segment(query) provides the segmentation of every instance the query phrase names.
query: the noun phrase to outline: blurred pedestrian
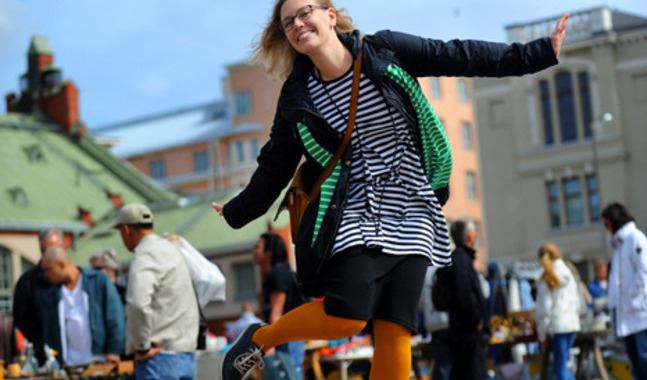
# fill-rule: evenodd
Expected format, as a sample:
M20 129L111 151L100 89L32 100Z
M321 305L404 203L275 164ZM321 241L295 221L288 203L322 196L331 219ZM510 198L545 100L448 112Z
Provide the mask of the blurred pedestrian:
M256 58L265 64L269 72L285 79L269 140L260 153L257 168L246 187L225 205L213 202L212 207L234 228L240 228L265 213L292 179L301 160L305 155L304 180L310 188L334 157L341 157L322 186L318 197L305 210L295 241L297 256L322 258L320 283L324 300L306 303L266 326L251 325L226 354L222 367L223 380L241 379L261 363L264 351L288 341L312 339L336 340L361 332L369 322L374 330L374 351L370 379L408 380L411 368L411 331L417 331L417 309L427 264L446 265L451 261L448 232L442 208L449 196L448 185L452 167L451 150L445 131L421 90L416 78L428 76L491 76L522 75L539 71L556 64L565 32L567 14L560 20L552 36L524 44L507 45L474 41L440 41L389 31L362 36L344 10L325 0L278 0L257 46ZM336 156L337 149L343 146L344 136L348 146ZM351 102L353 91L357 102Z
M242 330L250 324L255 323L259 323L264 322L254 314L254 310L249 302L244 302L242 308L241 314L239 318L235 321L226 323L226 335L229 341L231 342L235 341Z
M42 231L39 235L39 244L41 252L41 259L34 268L30 269L21 276L15 286L13 300L13 317L15 326L20 330L27 340L33 344L34 352L40 366L45 365L47 358L45 351L43 336L43 322L42 307L46 298L45 295L52 285L45 275L42 268L42 256L48 248L63 245L63 238L62 234L59 230L51 229Z
M453 362L450 378L458 380L476 379L481 380L487 378L487 370L485 362L490 334L489 314L486 300L481 281L475 266L477 233L475 225L470 218L461 218L454 221L451 225L451 236L456 246L452 254L453 265L440 269L446 277L452 290L452 296L449 306L449 319Z
M287 260L287 250L283 239L275 233L268 232L261 235L253 248L254 261L260 268L263 274L262 293L263 316L266 323L272 323L278 320L281 316L304 303L305 298L298 288L295 274L290 267ZM303 341L292 341L275 347L276 350L283 352L289 356L295 366L298 375L302 376L305 351L305 345Z
M45 275L53 285L48 291L44 307L43 331L45 342L58 353L58 360L63 364L70 366L89 364L96 361L105 362L118 362L120 354L124 351L125 329L124 311L115 287L106 275L96 270L77 267L62 247L56 246L47 249L42 260L42 267Z
M593 298L597 298L606 297L607 290L608 268L608 262L600 260L596 262L595 266L594 271L595 278L587 284L587 288L589 292Z
M118 254L116 250L112 248L99 248L92 252L89 260L92 268L100 270L109 277L111 281L116 287L123 304L125 305L126 288L127 282L121 271L121 266Z
M624 205L619 203L612 203L605 207L602 213L602 219L605 227L611 235L610 242L614 249L609 276L608 289L608 305L614 314L614 325L617 336L623 338L627 353L630 359L636 379L647 379L647 238L643 232L637 228L633 217Z
M150 379L192 379L196 372L196 351L199 325L199 310L188 267L181 254L170 241L154 233L153 227L154 215L147 206L137 203L131 203L123 206L118 213L115 227L119 230L125 247L134 254L130 265L127 292L126 354L135 353L135 373L137 380Z
M572 271L563 259L561 253L556 245L552 243L546 243L539 248L538 257L544 269L537 288L536 319L538 337L544 348L550 346L553 356L553 368L558 380L574 379L573 374L568 370L567 363L570 349L575 339L575 335L580 329L580 315L582 304L580 285Z
M428 266L422 291L420 303L420 308L423 312L425 329L431 334L431 342L430 342L432 358L432 367L431 380L449 380L453 363L453 357L451 347L451 333L449 329L449 312L437 310L432 299L431 293L436 274L439 267L433 266Z

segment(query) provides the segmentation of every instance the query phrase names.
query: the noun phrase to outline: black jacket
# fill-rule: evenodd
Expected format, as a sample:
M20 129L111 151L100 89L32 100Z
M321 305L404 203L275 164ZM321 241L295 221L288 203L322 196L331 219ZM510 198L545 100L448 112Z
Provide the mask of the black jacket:
M387 67L392 64L399 66L413 77L432 76L498 76L521 75L538 71L557 63L550 41L547 37L525 44L505 44L455 40L447 42L417 37L387 30L364 36L362 45L360 41L360 33L356 31L340 35L340 39L355 58L363 48L362 72L368 76L385 97L386 101L401 113L420 141L416 115L408 95L401 87L387 76ZM258 161L258 166L245 189L224 206L224 217L232 227L239 228L266 213L269 208L289 183L302 156L306 156L309 169L307 178L314 182L323 168L305 151L296 127L297 123L305 124L319 144L330 152L335 152L343 137L327 124L315 107L307 89L307 76L314 67L308 56L302 55L296 59L293 70L283 85L268 143L262 148ZM322 256L330 252L339 223L347 193L347 184L350 172L351 148L350 144L341 159L342 171L315 243L311 245L317 202L313 202L304 213L295 244L297 255L304 254ZM448 188L435 189L438 200L443 204L448 198Z
M24 273L19 279L14 290L13 311L14 324L34 346L34 352L39 362L39 365L43 365L46 360L46 355L44 349L43 326L42 316L43 312L42 308L46 299L46 294L48 290L52 285L45 276L39 261L38 265Z
M452 291L452 297L449 308L450 330L455 334L467 333L477 331L478 324L483 323L483 331L489 334L489 315L487 306L487 302L483 294L479 278L473 263L475 251L471 248L462 245L458 245L452 254L453 265L442 269L446 271L447 279L451 285Z

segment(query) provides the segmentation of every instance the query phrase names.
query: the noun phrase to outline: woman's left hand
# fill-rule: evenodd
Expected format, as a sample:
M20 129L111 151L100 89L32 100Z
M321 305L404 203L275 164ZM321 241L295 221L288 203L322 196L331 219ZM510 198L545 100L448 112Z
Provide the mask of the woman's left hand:
M551 36L551 41L554 52L556 57L559 58L562 43L565 37L565 33L567 24L567 20L570 16L570 13L566 13L561 17L556 26Z
M224 204L220 204L215 202L212 202L211 207L221 216L223 216L223 212Z

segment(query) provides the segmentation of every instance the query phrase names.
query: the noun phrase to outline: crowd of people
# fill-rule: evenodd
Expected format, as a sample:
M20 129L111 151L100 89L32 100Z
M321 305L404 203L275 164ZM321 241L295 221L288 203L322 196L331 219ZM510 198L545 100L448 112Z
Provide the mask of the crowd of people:
M93 362L117 362L124 358L135 360L136 379L170 378L187 379L195 377L199 311L195 297L185 297L193 292L190 276L182 258L168 240L153 233L153 213L143 204L129 204L119 210L115 224L127 249L134 253L126 286L119 259L114 249L97 249L90 257L90 268L76 267L64 248L60 230L45 230L39 236L42 257L38 265L21 276L15 288L14 309L15 325L33 345L39 365L46 364L45 346L57 351L59 362L67 366L86 365ZM554 243L544 243L536 253L543 272L536 282L536 331L543 351L551 353L554 373L557 379L575 379L567 364L576 334L580 331L584 308L607 309L614 315L614 333L623 340L636 378L642 379L646 369L647 265L643 251L647 246L647 238L636 226L633 218L624 205L613 202L602 211L602 221L609 232L614 253L611 263L600 261L595 263L594 278L585 286L577 270ZM483 275L484 269L478 253L476 226L468 217L451 222L450 234L455 247L452 253L452 266L441 268L428 265L419 305L424 317L424 327L431 335L433 379L488 379L486 364L490 335L488 299L494 294ZM239 320L229 325L230 339L235 340L251 326L269 326L306 302L287 261L287 250L283 238L269 231L260 236L253 249L253 257L263 276L261 321L250 306L246 305ZM284 352L291 360L299 376L303 376L304 341L291 341L264 352L269 357L275 350ZM431 295L435 280L441 273L451 283L451 300L446 310L437 310Z
M541 275L535 281L535 304L534 311L537 337L543 353L551 355L553 375L559 380L576 378L567 365L576 335L581 332L588 313L611 314L612 333L623 341L635 380L647 378L646 316L647 304L647 260L642 252L647 246L647 238L636 226L633 218L624 205L614 202L605 207L601 215L603 224L609 233L609 241L614 250L611 262L599 260L594 264L594 277L587 285L583 282L578 271L571 261L566 260L558 246L552 243L545 243L538 248L537 257L541 265ZM487 323L492 314L484 305L487 298L492 298L494 289L484 285L474 250L475 231L470 221L459 219L452 224L452 238L456 246L452 254L453 267L442 269L429 267L421 298L420 309L424 316L424 327L431 335L432 369L431 379L487 379L485 360L490 337ZM435 308L431 294L435 276L445 270L452 272L453 290L449 311L440 311Z
M13 312L15 325L32 344L39 367L47 362L46 347L57 353L56 360L65 367L86 366L95 362L118 362L124 358L133 360L136 379L189 379L194 377L197 369L195 353L198 339L199 308L194 292L189 270L178 250L168 240L154 233L153 227L154 215L144 204L133 203L123 206L118 212L114 227L119 231L125 247L134 254L129 267L127 283L122 273L118 255L114 249L100 248L90 255L90 269L75 265L64 247L62 233L57 230L43 231L39 236L42 258L36 266L21 276L15 287Z

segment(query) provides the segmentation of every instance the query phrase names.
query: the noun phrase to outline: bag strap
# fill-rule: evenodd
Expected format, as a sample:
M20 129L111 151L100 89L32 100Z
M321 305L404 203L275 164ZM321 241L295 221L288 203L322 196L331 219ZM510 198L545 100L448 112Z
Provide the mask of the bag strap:
M359 86L361 69L362 54L362 50L361 48L359 54L354 63L354 68L350 106L348 123L344 137L340 145L325 170L321 174L315 183L309 195L309 202L313 201L318 197L320 190L322 184L331 174L336 164L341 157L350 141L352 132L354 127L358 101Z

